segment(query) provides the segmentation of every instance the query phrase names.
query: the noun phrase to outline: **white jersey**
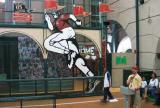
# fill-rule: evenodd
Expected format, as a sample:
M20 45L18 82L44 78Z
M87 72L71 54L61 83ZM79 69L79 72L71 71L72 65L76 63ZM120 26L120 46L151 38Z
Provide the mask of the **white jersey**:
M155 79L151 79L149 83L149 86L153 87L154 86L158 87L158 79L157 78Z
M109 87L111 82L111 77L109 72L108 71L105 73L104 80L104 88L107 87Z
M142 81L141 84L141 88L145 88L147 86L147 82L146 81Z

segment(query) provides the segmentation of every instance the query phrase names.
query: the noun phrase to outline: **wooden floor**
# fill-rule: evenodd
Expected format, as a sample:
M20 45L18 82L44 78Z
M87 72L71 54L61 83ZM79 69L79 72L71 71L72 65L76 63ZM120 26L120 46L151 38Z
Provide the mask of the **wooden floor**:
M57 108L124 108L124 100L123 96L119 93L113 93L114 95L118 100L118 102L113 103L107 102L109 103L104 103L100 102L100 98L101 100L102 96L87 97L73 98L61 99L57 99L57 104L56 102ZM25 108L53 108L52 105L52 101L50 100L46 100L42 101L38 100L39 101L28 101L23 103L24 107ZM2 102L4 103L0 103L0 108L20 108L18 102ZM143 99L141 102L141 108L160 108L160 107L154 106L152 102L145 102Z
M123 96L118 93L114 93L115 98L119 99L118 100L118 102L110 103L111 102L105 103L100 102L100 99L102 99L102 96L88 97L79 98L75 98L65 99L66 100L61 99L57 101L57 108L124 108L124 100ZM153 106L153 102L147 102L143 100L141 102L141 108L160 108L160 107L158 107L154 105Z

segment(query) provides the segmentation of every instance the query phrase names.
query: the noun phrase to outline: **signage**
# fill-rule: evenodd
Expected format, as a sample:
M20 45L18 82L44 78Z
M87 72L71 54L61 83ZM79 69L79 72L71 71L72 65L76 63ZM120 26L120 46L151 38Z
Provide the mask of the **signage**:
M14 12L27 12L27 9L24 3L21 3L17 2L19 3L14 3Z
M127 64L127 60L126 56L116 56L116 63L117 65L121 64L125 64L123 65Z
M31 22L32 20L32 15L29 13L27 13L27 9L25 5L26 4L20 3L14 3L14 13L12 13L12 20L15 22Z
M32 15L27 13L23 13L15 12L16 13L12 13L12 20L16 22L31 22L32 20Z
M88 47L90 48L85 48L79 49L81 54L82 54L95 55L94 52L95 48L93 47Z

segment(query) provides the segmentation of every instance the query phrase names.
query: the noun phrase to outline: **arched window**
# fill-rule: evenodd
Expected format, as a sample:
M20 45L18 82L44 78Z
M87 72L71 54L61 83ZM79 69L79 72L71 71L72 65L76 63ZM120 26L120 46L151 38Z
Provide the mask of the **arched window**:
M124 53L129 50L132 49L131 42L130 38L127 36L126 36L120 41L117 51L117 53Z

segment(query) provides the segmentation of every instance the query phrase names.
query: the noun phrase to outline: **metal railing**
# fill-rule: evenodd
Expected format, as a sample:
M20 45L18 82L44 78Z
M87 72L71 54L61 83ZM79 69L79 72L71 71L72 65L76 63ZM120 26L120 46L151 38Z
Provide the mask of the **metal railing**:
M19 102L20 103L19 106L13 106L12 104L12 107L17 107L15 108L19 107L22 108L27 107L26 104L22 104L25 102L30 101L32 100L33 103L33 100L35 101L39 100L37 101L41 100L43 103L43 100L47 100L47 101L51 100L53 102L51 104L47 105L47 107L50 106L53 108L56 108L56 97L53 95L41 95L39 96L23 96L9 97L4 97L0 98L0 103L2 108L3 105L3 107L8 108L8 105L3 104L3 102L11 102L9 103L14 102L14 103ZM37 107L41 107L41 106L45 107L45 105L43 105L35 104L34 107L36 106Z
M0 16L0 27L20 27L27 28L25 27L30 28L47 28L47 24L45 22L44 16L44 12L29 12L31 13L21 12L27 14L28 14L32 16L32 21L28 22L16 22L11 18L13 18L12 13L13 15L14 11L1 11L0 14L4 16L6 15L9 17L5 18L6 17L2 18ZM71 23L75 29L102 29L99 27L101 27L99 22L97 21L85 22L84 23L82 19L82 26L80 27L76 27L74 23ZM95 15L91 15L90 17L95 17ZM96 22L96 26L95 24Z
M102 93L102 83L103 77L101 76L96 76L94 77L76 77L58 78L49 78L33 80L29 79L20 79L2 80L0 82L0 96L7 96L24 95L32 95L49 94L54 94L58 96L62 96L62 97L67 95L69 96L74 95L78 95L82 96L87 95L97 95ZM89 80L100 80L101 82L97 87L93 93L89 94L87 92L88 88Z
M8 0L8 2L5 2L1 4L0 9L0 27L21 27L38 27L38 28L42 27L46 27L44 23L44 19L45 1L43 0L36 0L38 1L32 0ZM87 0L79 2L78 2L75 0L66 0L68 1L61 0L57 0L58 7L60 5L63 7L65 7L60 10L63 13L73 13L73 5L79 5L83 6L85 11L87 12L91 12L92 14L88 16L76 16L83 22L82 25L83 25L82 28L87 29L100 29L101 25L99 22L99 12L98 3L100 3L96 0ZM12 13L17 12L15 11L25 12L23 13L30 14L32 17L32 21L28 23L19 23L12 21L13 15L12 17ZM26 8L21 10L20 5L16 6L16 3L22 3L25 7ZM104 16L105 17L106 17L105 13ZM36 5L37 4L39 5Z

